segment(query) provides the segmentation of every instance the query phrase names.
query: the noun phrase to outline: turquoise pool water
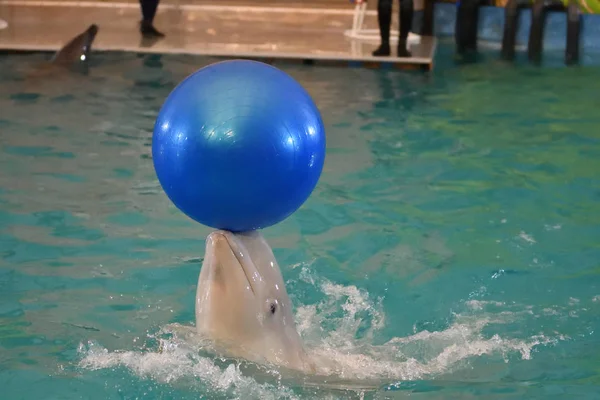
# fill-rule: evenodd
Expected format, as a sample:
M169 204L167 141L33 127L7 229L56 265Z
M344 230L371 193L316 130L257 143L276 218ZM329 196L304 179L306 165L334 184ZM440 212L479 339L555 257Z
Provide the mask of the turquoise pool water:
M96 55L89 77L31 74L44 55L0 56L0 385L3 399L353 399L597 399L600 395L600 119L597 100L600 89L600 69L509 66L489 59L481 64L444 66L429 74L291 66L283 67L307 88L322 111L327 128L328 154L321 181L310 200L288 220L263 232L279 259L295 308L299 328L311 352L331 359L336 366L327 380L291 379L207 354L186 341L185 332L194 321L194 294L208 229L188 220L170 203L157 183L150 157L151 129L161 102L181 79L212 60L180 56Z

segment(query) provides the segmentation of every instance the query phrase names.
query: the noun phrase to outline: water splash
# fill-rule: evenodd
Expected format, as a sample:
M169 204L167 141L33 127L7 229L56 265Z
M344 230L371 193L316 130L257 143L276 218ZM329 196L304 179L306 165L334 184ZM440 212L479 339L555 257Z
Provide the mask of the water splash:
M150 378L162 383L173 383L178 382L201 387L215 394L225 395L229 398L260 399L296 399L290 389L266 383L261 384L251 377L245 376L242 372L239 364L231 363L224 367L220 366L217 360L202 356L183 341L177 338L162 342L160 350L156 351L120 351L110 352L106 349L93 342L80 345L79 350L84 356L80 363L81 367L92 370L107 369L121 366L127 368L134 374L141 378ZM168 332L168 328L163 331Z
M385 315L381 298L372 298L367 292L352 285L340 285L319 277L311 271L309 266L303 266L299 279L319 290L322 296L315 304L299 305L296 314L298 329L306 343L307 350L317 365L317 375L296 377L296 384L319 386L337 384L336 389L349 390L359 387L373 390L396 381L431 379L465 368L473 357L500 355L507 363L509 355L516 355L525 360L532 359L532 351L536 346L554 343L559 339L538 335L525 339L504 338L497 334L487 337L482 331L489 325L513 322L523 314L499 302L488 303L478 300L468 300L465 304L466 313L456 315L449 326L439 331L422 330L405 337L395 337L382 344L374 344L374 335L385 326ZM206 390L232 398L257 399L280 398L296 398L293 380L288 380L275 369L238 360L229 360L216 356L208 343L197 338L193 327L170 323L149 338L158 343L138 350L120 351L109 351L96 343L82 344L79 349L81 356L80 367L93 370L125 367L137 376L171 384L201 385ZM499 312L489 312L489 305Z

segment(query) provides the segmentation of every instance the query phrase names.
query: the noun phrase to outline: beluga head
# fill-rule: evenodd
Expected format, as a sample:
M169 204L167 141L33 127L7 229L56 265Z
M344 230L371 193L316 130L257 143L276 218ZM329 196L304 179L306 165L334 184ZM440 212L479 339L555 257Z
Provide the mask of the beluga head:
M297 331L290 300L287 293L281 272L269 245L258 231L235 233L220 230L211 233L207 238L205 255L198 282L196 300L196 328L198 333L225 347L231 355L259 363L268 363L287 368L307 372L313 371L313 367L305 351L303 343Z

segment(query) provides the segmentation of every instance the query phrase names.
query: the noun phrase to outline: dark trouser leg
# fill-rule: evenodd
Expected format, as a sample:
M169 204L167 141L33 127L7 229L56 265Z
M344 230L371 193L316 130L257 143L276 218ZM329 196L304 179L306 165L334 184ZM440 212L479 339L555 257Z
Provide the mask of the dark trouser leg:
M142 20L140 25L140 29L141 33L145 36L158 37L164 36L165 35L155 29L153 25L153 21L159 4L159 0L140 0L140 4L142 13Z
M391 51L390 50L390 39L389 41L390 33L391 20L392 6L392 0L378 0L378 20L381 39L381 43L380 47L373 52L373 56L389 56Z
M410 57L410 54L407 49L407 41L408 35L412 28L413 15L414 5L413 0L400 0L400 14L399 16L400 26L398 48L398 57Z
M415 33L419 35L424 35L424 11L422 10L415 10L413 13L413 19L411 32Z
M146 21L152 23L156 13L159 1L160 0L140 0L141 9L142 13L143 21Z

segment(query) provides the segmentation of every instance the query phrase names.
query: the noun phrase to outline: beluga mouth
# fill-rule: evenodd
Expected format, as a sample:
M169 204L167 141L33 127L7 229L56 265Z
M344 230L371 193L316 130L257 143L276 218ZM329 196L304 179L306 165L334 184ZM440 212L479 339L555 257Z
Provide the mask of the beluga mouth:
M253 280L257 278L258 274L256 268L248 254L248 252L232 232L225 231L216 231L209 235L210 240L219 240L211 237L214 236L223 236L227 242L233 254L236 258L247 279L249 287L253 294L256 294L253 285Z

